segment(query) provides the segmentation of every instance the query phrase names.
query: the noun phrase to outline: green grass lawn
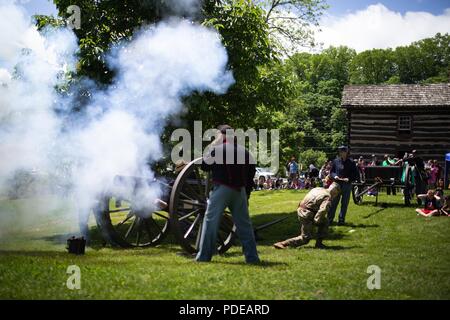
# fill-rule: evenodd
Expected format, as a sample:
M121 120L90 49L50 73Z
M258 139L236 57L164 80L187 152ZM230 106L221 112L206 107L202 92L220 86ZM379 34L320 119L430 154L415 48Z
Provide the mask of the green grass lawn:
M347 218L348 226L332 227L327 242L329 250L313 250L314 241L300 249L275 250L271 245L275 242L298 234L299 228L295 212L299 200L304 196L304 192L294 191L259 191L252 194L250 207L254 224L258 225L280 217L289 216L287 220L260 233L258 247L263 265L245 265L240 246L235 246L224 255L214 257L213 262L199 264L177 253L182 250L169 238L161 245L154 248L127 250L101 246L98 240L82 257L66 254L65 243L69 231L75 231L76 221L66 221L56 208L49 219L44 212L35 213L37 206L24 200L1 201L0 238L0 299L7 299L450 299L450 256L449 252L450 236L450 217L425 218L416 216L413 207L404 207L400 196L380 196L380 205L374 206L374 198L367 198L362 206L350 205ZM69 290L65 285L69 276L66 272L69 265L78 265L81 270L81 290ZM381 267L381 290L369 290L366 285L369 275L366 270L371 264ZM21 218L20 228L11 222ZM98 237L93 225L93 237ZM26 219L31 215L35 216L33 220Z

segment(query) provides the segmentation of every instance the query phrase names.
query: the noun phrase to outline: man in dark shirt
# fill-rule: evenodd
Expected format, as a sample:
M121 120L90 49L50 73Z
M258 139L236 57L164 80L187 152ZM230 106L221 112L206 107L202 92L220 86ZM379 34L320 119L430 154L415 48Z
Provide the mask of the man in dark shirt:
M202 163L201 168L206 171L212 171L213 188L210 194L203 224L199 251L196 257L196 261L210 261L216 249L216 242L219 224L222 216L226 207L230 209L236 228L237 234L242 244L245 259L247 263L255 263L259 262L253 228L249 217L248 206L248 199L253 186L253 180L256 170L256 165L254 160L248 151L243 147L237 144L232 134L232 128L226 125L223 125L218 128L220 132L209 155L205 156Z
M351 192L352 186L352 182L356 180L358 176L356 165L352 159L348 157L348 147L342 145L339 149L339 157L333 160L332 167L330 173L332 180L336 182L340 185L341 191L341 195L334 198L330 209L328 215L330 225L334 219L336 210L339 203L341 200L341 205L340 209L338 225L345 225L345 219Z

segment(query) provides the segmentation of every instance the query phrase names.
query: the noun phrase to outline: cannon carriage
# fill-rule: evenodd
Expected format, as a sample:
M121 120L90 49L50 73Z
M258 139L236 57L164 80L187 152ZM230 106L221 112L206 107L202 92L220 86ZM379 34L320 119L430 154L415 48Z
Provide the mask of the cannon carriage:
M209 193L212 185L209 174L200 170L201 158L200 158L187 164L175 179L157 179L150 181L136 180L136 189L142 183L155 183L159 184L163 193L163 203L167 202L167 206L155 211L147 210L140 207L134 208L132 201L110 194L103 195L99 201L97 206L93 209L97 224L105 240L112 245L126 248L154 246L161 243L171 231L179 245L187 252L191 254L195 253L199 250L202 226L205 215ZM225 210L220 225L217 240L217 251L224 254L234 243L236 229L229 211ZM284 217L254 228L255 233L270 226L288 218ZM116 179L127 179L124 177L116 177Z
M404 201L405 205L410 205L413 186L412 180L413 166L406 162L406 167L398 166L369 166L364 168L364 170L359 172L359 179L352 184L352 196L354 203L359 205L363 203L363 198L370 190L376 190L376 205L378 202L378 192L382 187L403 189Z

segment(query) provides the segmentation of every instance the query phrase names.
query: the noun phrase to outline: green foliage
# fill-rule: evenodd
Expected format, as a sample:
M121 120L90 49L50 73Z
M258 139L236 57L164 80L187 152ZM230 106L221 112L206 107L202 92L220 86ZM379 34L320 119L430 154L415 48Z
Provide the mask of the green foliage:
M311 164L319 168L327 161L327 154L322 151L312 150L311 148L300 153L299 157L299 161L303 166L303 168L307 168Z
M283 102L288 88L286 80L276 67L277 59L269 40L267 26L264 20L264 11L259 7L245 0L229 0L218 6L214 6L209 12L205 12L206 18L206 24L217 29L221 36L229 58L229 67L232 71L235 81L226 94L220 96L209 93L197 93L186 99L188 112L185 118L189 124L196 120L202 120L205 127L215 127L219 124L226 122L235 127L247 128L255 125L254 121L258 108L264 105L271 109L282 110L284 106Z
M424 82L428 83L441 82L446 82L450 81L449 75L450 67L450 37L448 34L442 35L439 32L435 37L421 40L413 43L405 47L399 47L395 50L396 62L398 69L398 75L401 83L417 83Z
M446 82L450 81L449 75L450 67L450 37L447 33L443 35L439 33L432 38L429 38L418 41L406 46L402 46L398 47L394 50L390 49L376 49L365 51L360 53L352 60L351 67L351 83L358 84L378 84L383 83L392 84L403 83L407 84L422 83L433 83Z
M395 62L395 58L392 50L390 49L382 50L384 49L374 49L359 53L352 61L350 66L351 70L351 83L362 84L377 84L387 82L395 73L396 69Z

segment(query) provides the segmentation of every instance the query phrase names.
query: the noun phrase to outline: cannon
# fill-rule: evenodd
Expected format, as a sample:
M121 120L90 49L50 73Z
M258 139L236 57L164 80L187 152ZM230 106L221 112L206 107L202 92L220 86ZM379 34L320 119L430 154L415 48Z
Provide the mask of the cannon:
M412 182L412 168L414 167L407 163L406 165L405 172L403 172L403 167L399 166L371 166L365 167L363 172L360 171L359 179L356 182L352 183L352 197L355 204L362 204L364 195L368 193L371 189L375 189L378 191L381 187L386 187L399 188L403 189L404 201L405 205L410 205L413 185ZM376 205L378 202L378 192L377 192L376 199Z
M112 194L103 195L93 210L97 224L105 240L115 246L126 248L156 246L171 232L182 248L188 253L193 254L197 252L199 248L202 226L205 214L210 189L212 185L209 174L200 169L202 157L187 164L175 179L155 179L151 181L140 179L135 179L135 187L139 188L140 183L156 183L160 185L164 195L163 202L168 202L168 206L160 210L149 212L145 209L133 207L132 201L118 197ZM220 225L217 240L217 253L225 253L234 243L236 229L229 211L225 210ZM284 220L289 217L284 217L254 228L255 234L259 231ZM126 179L126 177L116 177L116 179Z

